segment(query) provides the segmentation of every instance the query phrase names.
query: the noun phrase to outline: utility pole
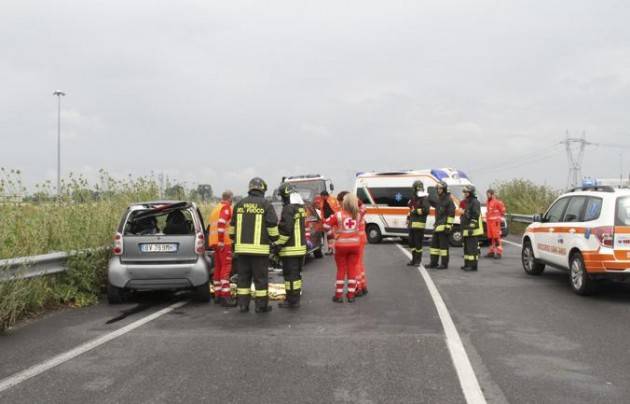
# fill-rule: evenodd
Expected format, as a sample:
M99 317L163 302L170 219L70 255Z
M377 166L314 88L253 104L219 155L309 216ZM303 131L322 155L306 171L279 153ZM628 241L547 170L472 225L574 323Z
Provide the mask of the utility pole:
M582 163L586 146L597 145L587 141L583 131L581 138L570 137L567 130L565 140L560 143L565 145L569 167L568 179L567 180L568 187L577 187L579 179L581 178Z
M57 197L60 197L61 191L61 161L60 163L61 157L61 119L60 115L61 111L61 97L67 95L63 91L59 90L53 91L53 95L58 97L58 107L57 144L57 189L56 187L57 193Z

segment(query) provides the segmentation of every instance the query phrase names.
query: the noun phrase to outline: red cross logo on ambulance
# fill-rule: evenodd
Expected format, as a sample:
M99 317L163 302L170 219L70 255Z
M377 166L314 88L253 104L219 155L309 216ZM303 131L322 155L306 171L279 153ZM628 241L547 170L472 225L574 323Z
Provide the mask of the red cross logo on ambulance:
M343 223L345 229L353 229L355 228L357 224L356 220L355 220L351 218L346 218Z

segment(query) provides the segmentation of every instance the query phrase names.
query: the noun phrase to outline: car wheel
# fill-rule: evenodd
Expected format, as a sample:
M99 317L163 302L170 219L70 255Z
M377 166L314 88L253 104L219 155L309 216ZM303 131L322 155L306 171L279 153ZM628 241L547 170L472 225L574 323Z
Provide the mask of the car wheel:
M209 283L207 282L203 284L193 288L193 294L192 298L194 302L203 303L207 303L209 302L211 297L210 294Z
M107 298L109 304L120 304L125 303L128 299L128 292L124 288L120 288L112 285L108 283L107 290Z
M450 233L449 238L449 242L452 247L462 247L463 245L463 235L460 228L454 228L452 232Z
M594 289L595 283L588 274L582 257L580 253L574 253L570 259L570 283L574 292L579 295L588 295L592 293Z
M530 241L525 241L522 248L522 255L521 253L522 263L523 267L526 273L530 275L538 275L542 274L545 268L545 264L543 264L537 261L534 255L533 249Z
M321 247L320 247L313 251L313 254L316 259L320 259L324 257Z
M379 227L375 224L371 224L367 226L366 231L367 239L370 244L377 244L381 242L382 240L382 234Z

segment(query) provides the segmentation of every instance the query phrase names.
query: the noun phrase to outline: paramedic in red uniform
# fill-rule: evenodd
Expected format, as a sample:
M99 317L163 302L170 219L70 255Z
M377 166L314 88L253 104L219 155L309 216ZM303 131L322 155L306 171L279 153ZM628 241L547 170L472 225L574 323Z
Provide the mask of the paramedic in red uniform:
M357 270L360 258L361 244L360 230L361 226L360 222L361 218L356 196L352 194L347 194L343 200L341 210L331 216L326 220L325 227L330 230L335 230L335 261L337 266L337 270L335 294L332 300L337 303L343 303L343 298L344 286L347 279L347 291L346 296L349 303L354 302L357 285Z
M214 255L215 267L213 277L213 283L215 294L215 303L220 304L224 307L235 307L237 303L235 299L231 297L230 282L230 278L232 270L232 256L231 239L227 234L230 221L232 217L232 201L233 195L231 191L225 191L222 195L222 200L213 210L210 215L209 224L210 229L209 240L209 245L214 251Z
M360 219L360 226L361 247L359 260L357 270L356 268L357 280L357 289L355 295L357 298L368 294L367 285L367 279L365 271L364 258L365 247L367 244L367 235L365 231L365 216L367 211L361 200L358 200ZM344 197L350 192L346 191L341 191L337 196L337 200L340 206L342 205Z
M487 236L489 243L489 249L486 257L501 258L503 252L501 236L501 224L506 212L505 204L497 198L493 189L487 189L487 211L486 215L487 229Z

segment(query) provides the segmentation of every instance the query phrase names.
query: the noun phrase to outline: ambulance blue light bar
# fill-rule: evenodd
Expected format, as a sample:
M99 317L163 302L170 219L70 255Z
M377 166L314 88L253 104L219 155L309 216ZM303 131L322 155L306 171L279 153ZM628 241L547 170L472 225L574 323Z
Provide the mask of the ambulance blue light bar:
M459 170L457 170L457 173L460 178L465 179L469 179L469 178L463 171Z
M431 172L431 174L439 180L442 180L450 177L449 174L442 170L438 169L432 169Z

